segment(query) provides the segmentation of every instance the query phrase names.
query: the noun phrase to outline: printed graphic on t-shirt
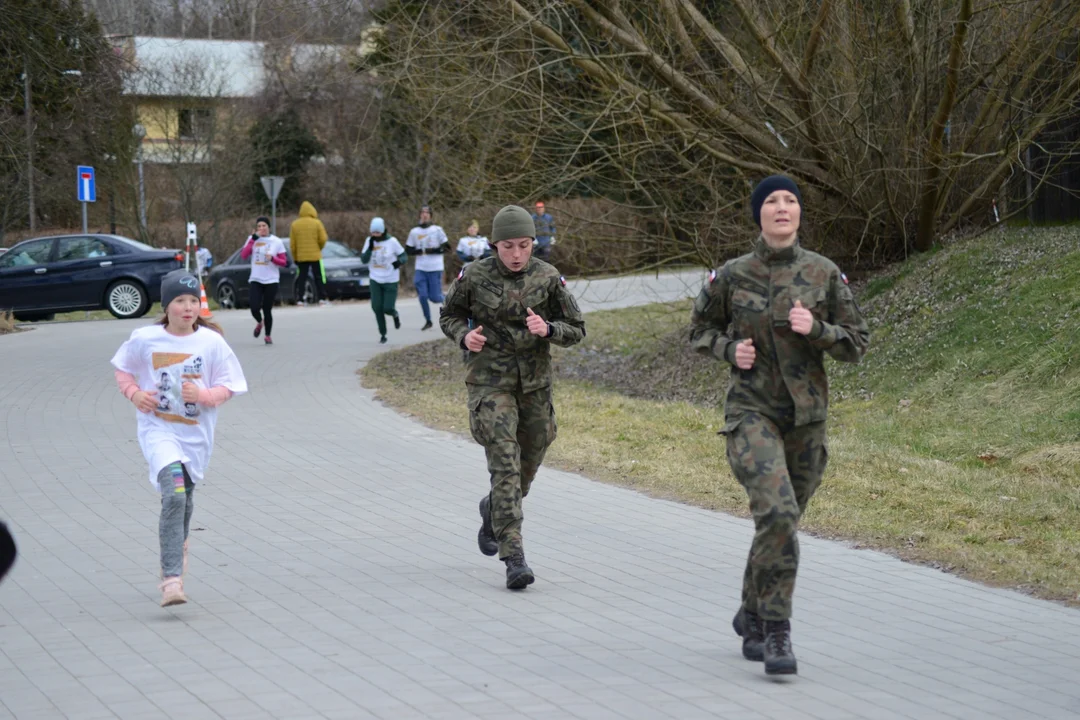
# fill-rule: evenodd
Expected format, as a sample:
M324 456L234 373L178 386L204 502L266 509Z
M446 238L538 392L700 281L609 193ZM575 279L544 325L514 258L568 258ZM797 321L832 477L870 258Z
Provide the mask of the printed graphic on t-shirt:
M253 248L253 263L256 265L268 266L271 262L269 251L269 243L260 240L255 242Z
M182 397L182 386L184 382L192 382L202 378L203 360L201 356L194 357L190 354L153 352L152 357L158 401L154 415L167 422L194 425L198 424L199 409L196 403L185 402Z
M374 250L372 254L372 265L375 269L384 270L391 269L393 263L397 258L392 249L389 242L381 242L373 245Z
M475 237L467 236L460 238L459 243L458 250L462 252L467 256L476 259L481 258L490 247L485 237Z

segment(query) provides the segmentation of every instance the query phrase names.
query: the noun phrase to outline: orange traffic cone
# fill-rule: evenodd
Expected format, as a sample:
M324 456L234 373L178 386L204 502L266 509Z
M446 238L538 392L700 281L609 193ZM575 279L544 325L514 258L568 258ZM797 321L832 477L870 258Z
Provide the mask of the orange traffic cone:
M209 319L213 317L208 305L207 297L205 291L205 286L200 281L200 317Z

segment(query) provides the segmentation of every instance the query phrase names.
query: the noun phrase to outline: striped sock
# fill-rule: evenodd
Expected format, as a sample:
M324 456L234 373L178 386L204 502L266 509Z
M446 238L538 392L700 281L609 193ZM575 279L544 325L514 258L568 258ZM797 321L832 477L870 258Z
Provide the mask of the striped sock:
M171 464L168 466L173 478L174 486L174 492L180 494L185 493L185 479L182 464L178 462Z

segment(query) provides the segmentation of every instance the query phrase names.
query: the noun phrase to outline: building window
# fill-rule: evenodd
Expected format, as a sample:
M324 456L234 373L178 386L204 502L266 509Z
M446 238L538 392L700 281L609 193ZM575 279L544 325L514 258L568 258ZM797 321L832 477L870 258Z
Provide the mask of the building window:
M181 139L203 139L208 137L211 132L213 115L211 108L182 108L179 112L179 135Z

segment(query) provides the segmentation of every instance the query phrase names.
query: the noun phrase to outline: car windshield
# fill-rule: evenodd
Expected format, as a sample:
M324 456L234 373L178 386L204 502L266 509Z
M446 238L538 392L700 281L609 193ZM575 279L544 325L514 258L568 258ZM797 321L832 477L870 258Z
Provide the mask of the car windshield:
M323 255L328 258L351 258L359 255L356 251L342 244L335 241L328 241L323 249Z
M159 249L136 240L120 236L110 235L109 238L130 247L140 250L153 252Z

